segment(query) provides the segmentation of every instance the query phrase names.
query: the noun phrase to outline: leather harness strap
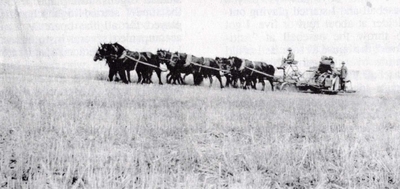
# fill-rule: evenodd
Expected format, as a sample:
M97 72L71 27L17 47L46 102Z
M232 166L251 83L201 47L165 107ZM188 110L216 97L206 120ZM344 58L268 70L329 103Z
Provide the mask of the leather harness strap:
M186 67L190 65L192 61L191 62L192 58L192 55L188 54L187 55L187 56L185 64L182 66Z
M139 64L138 60L140 60L140 56L141 56L139 52L136 53L138 53L138 57L139 57L137 61L136 62L134 69L135 71L136 69L138 64Z
M121 55L118 59L124 59L126 57L127 53L127 52L128 51L124 50Z
M240 65L239 71L243 71L245 68L245 59L241 59L242 63L241 61L241 67Z

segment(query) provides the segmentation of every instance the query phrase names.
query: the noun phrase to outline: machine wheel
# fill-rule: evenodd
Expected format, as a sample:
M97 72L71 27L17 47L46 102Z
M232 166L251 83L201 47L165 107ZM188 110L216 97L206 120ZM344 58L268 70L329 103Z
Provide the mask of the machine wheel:
M288 83L283 83L280 88L281 91L292 92L297 92L298 90L296 86L294 85L296 84Z
M277 91L281 89L281 83L275 83L274 86L274 90Z

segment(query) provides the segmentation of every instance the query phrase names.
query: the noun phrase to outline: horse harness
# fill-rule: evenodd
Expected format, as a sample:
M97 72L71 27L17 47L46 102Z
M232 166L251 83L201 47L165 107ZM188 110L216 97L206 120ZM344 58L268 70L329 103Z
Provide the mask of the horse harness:
M128 52L133 52L131 51L124 50L120 57L117 59L123 59L123 63L125 63L125 62L128 58L134 61L136 61L136 63L134 69L135 71L139 63L140 63L153 67L157 67L152 65L151 65L140 60L143 58L144 61L148 61L148 59L144 56L142 56L140 52L135 52L138 54L138 58L136 59L132 57L129 54L128 56Z
M240 71L240 72L244 70L245 68L245 59L241 59L242 63L239 68L238 71Z
M249 74L252 75L255 69L255 66L254 61L251 61L251 62L253 69L250 70L253 71Z
M227 71L222 69L220 65L217 63L217 64L219 68L220 69L216 68L210 66L204 65L198 63L192 62L189 63L192 64L196 66L199 66L199 72L200 72L202 67L213 70L219 71L225 73L223 74L227 73ZM208 61L210 61L209 59Z
M189 66L192 62L192 55L188 54L187 55L186 60L184 65L182 66L186 67Z
M268 74L265 73L257 70L255 70L255 66L254 61L250 61L253 67L254 68L252 68L245 66L245 59L240 59L242 60L242 64L239 69L239 71L243 71L244 69L248 69L252 71L250 74L251 75L255 72L265 76L272 77L274 78L275 76Z
M166 60L170 62L176 62L174 61L173 60L174 56L175 57L173 53L169 53L171 54L169 59L165 58L160 58L158 59ZM165 51L165 53L166 53L166 52ZM165 54L165 56L166 56L166 55Z
M238 70L242 72L243 71L247 68L247 69L251 70L250 76L251 75L252 75L254 71L254 69L248 69L250 68L246 66L246 59L241 59L242 63L241 61L241 65ZM252 65L253 68L255 68L255 66L254 61L250 61Z

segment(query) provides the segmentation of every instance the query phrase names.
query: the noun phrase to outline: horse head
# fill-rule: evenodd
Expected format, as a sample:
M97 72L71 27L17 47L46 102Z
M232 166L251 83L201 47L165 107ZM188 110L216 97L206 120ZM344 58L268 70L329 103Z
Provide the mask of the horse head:
M158 49L157 52L158 57L162 58L166 58L167 52L166 50Z
M101 60L99 61L103 60L104 56L103 49L102 45L98 47L98 49L95 54L93 59L94 61Z
M104 43L106 44L101 44L101 49L104 56L117 57L121 56L126 49L121 45L118 43Z
M234 67L235 63L238 58L233 56L229 56L231 57L228 57L228 59L230 66Z
M166 61L171 67L175 67L180 59L180 57L178 53L177 52L173 53L169 51L166 51L166 56L164 57L168 60Z
M216 57L215 59L218 65L219 64L221 68L222 69L226 71L230 71L232 66L231 65L229 59L227 58Z
M167 64L168 62L168 54L166 50L158 49L156 55L157 53L157 59L161 61L159 62L162 64Z
M93 59L95 61L100 60L100 61L104 59L109 57L113 57L116 56L117 52L114 49L113 44L106 44L100 43L100 46L98 46L98 50L97 50Z

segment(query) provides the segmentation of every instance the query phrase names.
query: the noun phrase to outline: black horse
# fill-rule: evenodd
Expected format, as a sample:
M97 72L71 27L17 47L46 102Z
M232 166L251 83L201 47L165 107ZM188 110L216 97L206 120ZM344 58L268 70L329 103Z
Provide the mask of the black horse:
M170 84L172 81L172 84L177 84L177 82L180 84L184 84L183 79L179 70L177 66L178 56L170 51L158 49L157 52L158 60L162 63L166 65L169 72L166 76L166 82Z
M181 84L186 84L184 80L188 74L193 74L193 77L194 85L199 85L201 82L203 78L201 74L197 72L195 72L192 62L203 64L203 59L184 53L180 53L176 52L174 53L164 50L158 50L157 53L159 57L159 60L166 64L170 72L167 76L167 83L171 83L173 79L173 85L177 82ZM184 77L182 78L181 74L184 74Z
M113 55L114 59L120 62L124 65L128 65L129 66L125 66L129 69L136 69L137 74L139 79L138 82L142 81L142 83L151 83L151 80L152 72L155 71L157 75L159 80L159 84L162 85L160 64L158 60L158 56L153 54L150 52L136 52L130 51L121 45L117 43L112 44L113 48L111 54ZM142 75L143 79L141 80L140 78Z
M106 59L106 63L109 67L109 81L113 81L113 77L118 73L119 74L121 79L124 83L128 83L128 80L126 79L125 70L126 70L124 65L120 62L115 59L111 53L112 52L111 48L111 44L101 44L94 56L94 61Z
M215 76L218 80L220 83L220 87L223 88L224 88L221 77L220 70L221 72L221 67L217 62L215 59L209 58L204 58L202 57L200 63L193 62L193 69L195 74L199 74L206 78L208 77L210 81L210 88L212 85L213 81L212 76Z
M275 69L272 65L270 65L264 62L255 61L251 61L246 59L241 59L237 57L229 57L230 64L232 69L238 72L239 76L245 78L245 89L249 88L250 86L254 89L256 89L257 78L260 83L262 83L262 90L266 89L265 88L265 84L264 79L266 78L270 83L272 92L274 89L273 81L274 77Z
M204 58L202 57L197 57L189 54L176 52L174 54L177 58L176 66L179 73L181 73L185 74L183 78L183 82L188 74L193 74L193 77L194 85L200 85L203 80L203 76L200 72L196 71L195 63L196 64L204 65Z
M237 88L237 81L239 78L238 72L230 68L232 68L230 62L228 58L218 57L215 58L215 59L218 64L219 64L221 69L224 70L221 72L223 72L226 79L225 87L227 87L231 86L235 88ZM244 81L243 79L242 81Z
M244 75L235 67L232 66L229 58L224 58L216 57L217 62L221 65L221 67L225 72L226 82L225 86L227 87L231 86L235 88L242 87L244 87L245 81ZM240 87L239 85L240 83Z

